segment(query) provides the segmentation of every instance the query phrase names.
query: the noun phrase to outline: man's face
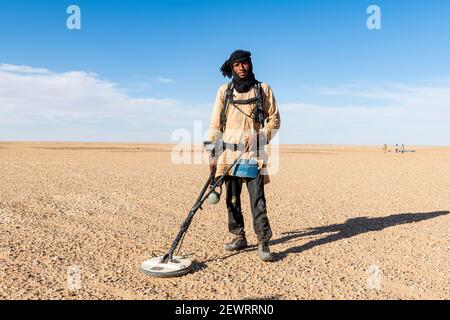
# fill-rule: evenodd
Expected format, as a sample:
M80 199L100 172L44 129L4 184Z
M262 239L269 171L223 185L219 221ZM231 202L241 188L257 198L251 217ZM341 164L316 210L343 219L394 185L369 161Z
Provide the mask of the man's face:
M248 75L250 67L249 62L234 62L233 65L233 69L235 74L237 74L240 79L244 78Z

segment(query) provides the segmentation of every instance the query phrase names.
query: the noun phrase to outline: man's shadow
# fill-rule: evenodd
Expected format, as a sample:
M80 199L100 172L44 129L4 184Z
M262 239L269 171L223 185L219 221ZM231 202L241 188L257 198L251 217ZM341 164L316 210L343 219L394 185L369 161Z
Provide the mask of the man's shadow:
M365 217L352 218L343 223L320 227L310 228L305 231L296 231L285 233L281 238L271 241L271 245L279 244L294 241L299 238L328 234L328 235L322 238L313 240L299 246L292 247L282 252L274 253L275 262L284 259L288 254L295 253L300 253L321 245L348 238L364 233L374 231L380 231L386 228L399 225L417 222L434 218L440 216L449 214L449 211L436 211L438 212L420 213L408 213L398 214L382 217L371 218Z

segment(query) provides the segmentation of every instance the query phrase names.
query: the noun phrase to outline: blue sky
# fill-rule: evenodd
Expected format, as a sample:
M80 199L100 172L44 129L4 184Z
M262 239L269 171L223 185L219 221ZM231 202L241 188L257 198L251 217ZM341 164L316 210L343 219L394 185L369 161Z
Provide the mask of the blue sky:
M0 140L151 141L169 142L174 130L182 128L192 132L195 121L202 121L205 131L218 86L225 81L218 70L231 51L240 48L252 51L256 77L272 86L279 105L282 118L281 143L398 144L450 145L450 136L447 124L450 119L450 40L450 2L445 0L419 1L310 0L306 1L144 1L140 0L122 1L33 1L17 0L0 3L0 81L0 85ZM66 29L66 7L76 3L81 9L82 30ZM366 27L367 7L376 3L381 9L382 30L370 30Z

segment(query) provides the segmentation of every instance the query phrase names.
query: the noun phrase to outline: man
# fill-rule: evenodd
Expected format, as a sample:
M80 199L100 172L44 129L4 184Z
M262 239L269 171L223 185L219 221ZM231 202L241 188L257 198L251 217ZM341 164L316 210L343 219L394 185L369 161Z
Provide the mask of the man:
M210 158L210 170L216 170L216 177L221 176L234 162L240 153L244 152L238 167L234 166L234 170L230 170L225 177L224 181L226 189L226 203L228 214L228 224L229 230L234 236L230 243L225 244L225 251L237 251L247 247L240 197L243 183L245 181L250 198L250 204L253 220L253 227L258 239L258 254L263 261L273 261L273 256L269 248L269 242L272 232L267 215L264 185L270 181L267 172L267 155L264 149L264 145L269 143L280 127L280 117L274 95L269 85L256 80L254 75L250 51L237 50L231 54L230 58L221 67L222 75L232 79L231 83L222 85L218 91L211 119L208 140L218 142L222 148L222 153L216 152L215 156Z

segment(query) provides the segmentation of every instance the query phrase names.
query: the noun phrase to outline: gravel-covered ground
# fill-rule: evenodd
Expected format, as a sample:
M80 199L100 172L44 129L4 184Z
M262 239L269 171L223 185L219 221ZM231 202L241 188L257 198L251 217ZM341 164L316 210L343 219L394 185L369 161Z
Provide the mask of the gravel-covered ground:
M401 154L383 153L382 148L339 146L285 146L281 148L280 169L265 188L270 220L274 234L271 246L276 258L274 263L262 263L255 252L256 237L253 232L245 187L242 197L250 248L235 255L223 251L223 244L229 239L224 200L215 206L206 205L195 217L183 244L182 253L196 260L194 272L182 277L167 279L151 278L138 271L141 262L150 257L153 250L167 251L208 175L207 165L175 165L171 160L170 145L46 143L0 143L0 299L248 299L450 299L450 148L416 148L416 153Z

